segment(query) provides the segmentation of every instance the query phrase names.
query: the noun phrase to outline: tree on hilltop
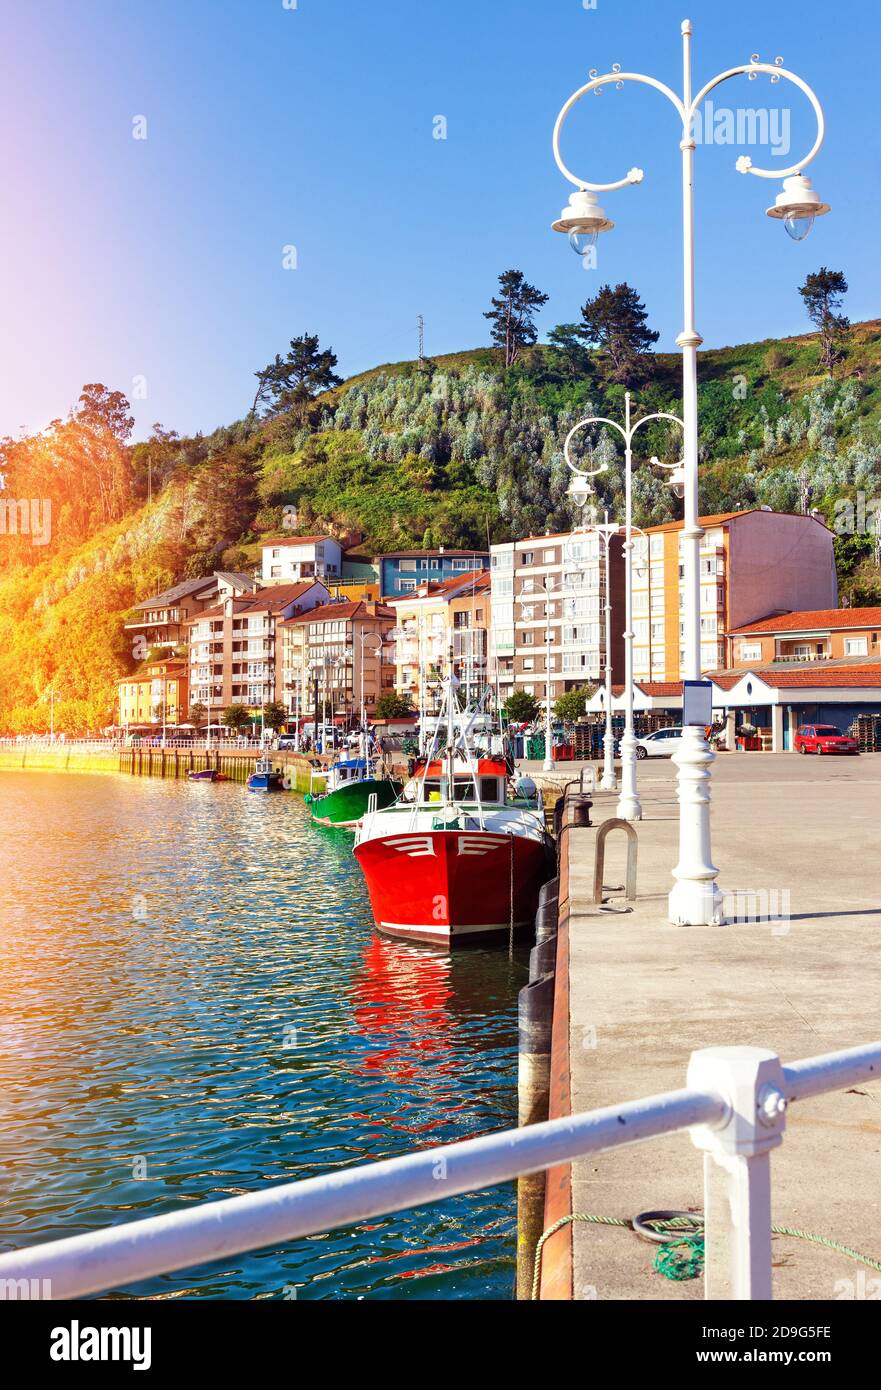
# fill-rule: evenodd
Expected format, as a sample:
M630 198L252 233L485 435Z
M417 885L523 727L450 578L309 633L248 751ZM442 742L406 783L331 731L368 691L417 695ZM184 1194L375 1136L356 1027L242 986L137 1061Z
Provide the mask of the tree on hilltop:
M615 383L630 387L637 384L649 374L648 354L661 335L647 327L647 311L636 290L622 282L613 288L607 283L593 299L587 301L582 309L581 335L587 344L598 349L608 377Z
M321 349L318 336L305 333L290 341L289 350L284 359L277 353L273 362L256 374L258 384L250 414L253 419L263 407L264 414L271 417L290 411L300 422L304 422L312 402L319 393L341 384L343 379L334 372L338 359L332 349Z
M548 300L548 296L527 282L522 272L512 269L499 276L500 295L492 298L490 310L483 314L492 324L491 338L493 343L504 350L506 369L511 367L521 355L523 348L533 345L537 339L537 330L533 321L538 311Z
M829 270L824 266L819 271L809 274L798 291L804 302L809 319L819 333L821 362L830 378L834 375L834 367L843 357L851 321L839 312L849 287L843 272Z

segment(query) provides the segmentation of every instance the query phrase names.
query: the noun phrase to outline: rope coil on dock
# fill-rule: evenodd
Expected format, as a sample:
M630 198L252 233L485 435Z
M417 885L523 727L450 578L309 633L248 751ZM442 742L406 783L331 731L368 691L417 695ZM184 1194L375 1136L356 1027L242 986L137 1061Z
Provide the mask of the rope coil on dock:
M576 1213L562 1217L542 1234L536 1247L531 1300L538 1301L544 1243L568 1224L581 1223L624 1228L656 1241L663 1230L670 1230L670 1236L662 1242L653 1262L654 1268L668 1278L677 1281L698 1277L702 1273L704 1258L704 1237L695 1233L696 1224L703 1224L703 1216L699 1213L666 1214L658 1212L648 1212L630 1220L587 1213ZM840 1253L872 1270L881 1273L881 1262L831 1238L797 1228L776 1224L771 1226L771 1234L800 1239ZM655 1235L637 1230L636 1221L655 1231Z

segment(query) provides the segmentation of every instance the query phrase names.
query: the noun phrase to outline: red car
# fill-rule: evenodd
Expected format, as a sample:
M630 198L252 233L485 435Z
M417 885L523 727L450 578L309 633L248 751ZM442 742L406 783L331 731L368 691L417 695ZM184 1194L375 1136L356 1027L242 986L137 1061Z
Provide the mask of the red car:
M814 753L818 754L835 753L858 755L859 747L857 740L840 732L837 727L825 724L814 724L799 727L795 737L795 750L802 754Z

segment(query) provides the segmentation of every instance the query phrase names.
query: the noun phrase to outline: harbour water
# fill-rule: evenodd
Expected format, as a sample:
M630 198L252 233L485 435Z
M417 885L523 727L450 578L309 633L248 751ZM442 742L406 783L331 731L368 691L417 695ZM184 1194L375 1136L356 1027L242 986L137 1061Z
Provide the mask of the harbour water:
M250 794L241 787L79 774L0 773L4 831L0 843L0 1186L0 1249L5 1250L319 1174L516 1124L516 997L527 976L525 952L474 951L452 957L377 937L349 835L313 826L299 796ZM513 1187L506 1186L140 1284L117 1295L222 1299L420 1298L509 1298L513 1289L516 1215Z

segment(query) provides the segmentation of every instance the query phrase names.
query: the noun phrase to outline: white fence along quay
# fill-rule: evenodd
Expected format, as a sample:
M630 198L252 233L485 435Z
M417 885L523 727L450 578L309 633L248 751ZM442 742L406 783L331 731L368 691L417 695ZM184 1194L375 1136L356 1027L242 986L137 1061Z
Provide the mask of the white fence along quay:
M770 1151L783 1141L787 1109L794 1102L881 1078L881 1042L816 1057L784 1067L773 1052L754 1047L710 1048L691 1054L686 1088L523 1128L497 1133L193 1207L0 1255L0 1281L48 1280L53 1300L83 1297L165 1273L271 1246L508 1181L596 1153L686 1130L705 1155L705 1291L708 1299L771 1299Z

